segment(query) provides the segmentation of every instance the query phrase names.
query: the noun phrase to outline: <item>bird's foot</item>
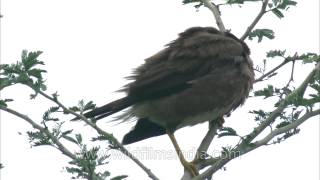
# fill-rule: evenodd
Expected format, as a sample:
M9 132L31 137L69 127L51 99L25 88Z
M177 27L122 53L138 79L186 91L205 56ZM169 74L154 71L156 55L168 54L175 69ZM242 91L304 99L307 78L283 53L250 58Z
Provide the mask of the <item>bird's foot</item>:
M181 161L181 162L184 167L192 176L193 177L197 176L198 174L199 176L199 173L195 163L194 164L192 160L192 162L188 162L184 160Z

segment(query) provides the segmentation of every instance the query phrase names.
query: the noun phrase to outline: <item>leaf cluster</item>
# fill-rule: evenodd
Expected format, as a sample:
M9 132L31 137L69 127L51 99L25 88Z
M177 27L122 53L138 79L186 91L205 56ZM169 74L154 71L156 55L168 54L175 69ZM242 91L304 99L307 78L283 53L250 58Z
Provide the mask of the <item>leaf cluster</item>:
M24 50L22 53L21 57L21 61L19 61L14 64L1 64L0 67L0 91L5 88L16 84L23 84L32 87L32 89L34 89L36 93L30 97L34 98L39 90L41 90L45 91L47 88L45 84L44 85L43 73L46 73L46 70L35 67L39 65L44 65L44 62L43 62L37 59L42 53L41 51L31 52ZM7 101L1 101L1 104L5 105Z
M279 18L283 18L284 16L283 11L287 11L291 6L296 6L297 2L296 1L288 0L272 0L272 2L268 3L268 7L270 8L269 12L270 11L274 14Z
M253 38L257 37L258 39L259 44L263 39L265 37L269 39L274 39L275 35L274 37L274 31L270 29L257 29L253 30L252 32L250 32L248 36L249 40L253 40Z

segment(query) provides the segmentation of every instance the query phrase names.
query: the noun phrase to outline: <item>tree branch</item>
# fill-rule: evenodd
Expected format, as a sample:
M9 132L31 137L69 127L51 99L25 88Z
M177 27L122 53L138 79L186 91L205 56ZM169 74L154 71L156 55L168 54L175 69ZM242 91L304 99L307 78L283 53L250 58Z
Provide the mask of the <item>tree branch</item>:
M251 31L252 31L255 26L266 12L267 12L266 9L267 5L269 0L263 0L262 6L260 11L256 18L254 20L249 26L245 32L240 39L243 40L245 40L248 36Z
M296 128L308 119L312 117L320 114L320 109L318 109L314 111L307 112L300 118L297 120L285 126L272 131L266 136L262 139L258 141L254 142L254 144L258 147L264 145L265 145L272 139L276 136L283 133L287 132L295 128Z
M111 134L106 132L100 128L94 123L92 122L82 115L75 112L66 107L60 102L55 98L52 97L48 95L42 91L36 91L40 94L46 98L54 102L59 106L65 111L71 114L72 114L83 121L94 129L101 135L108 138L116 147L119 150L137 164L142 170L146 172L149 177L154 180L159 180L151 171L150 169L149 169L143 164L134 156Z
M259 78L255 79L254 83L259 82L265 80L263 79L269 76L273 73L279 69L283 66L290 62L294 62L298 60L301 60L302 58L302 57L297 55L297 53L292 57L287 57L283 60L282 64L281 62L280 64L269 71L261 76ZM291 73L291 78L293 78L293 69ZM294 68L293 66L292 69Z
M76 160L78 159L76 155L69 151L58 139L58 138L53 135L52 134L47 128L45 128L38 124L27 116L16 111L10 108L0 105L0 109L16 116L24 120L30 124L32 125L32 127L38 130L48 136L57 147L53 146L65 155L72 159L72 160ZM96 179L101 180L102 180L99 176L94 173L93 175Z
M288 101L292 100L293 97L294 99L297 95L301 97L302 97L309 83L313 78L316 72L320 70L320 63L317 63L315 67L309 74L299 87L289 94L285 99L280 102L278 107L270 114L270 116L257 127L254 130L254 131L249 134L246 139L247 142L250 142L259 134L271 123L275 121L275 120L286 107Z
M270 115L270 116L257 127L248 135L246 137L243 141L231 150L234 152L239 152L238 155L242 155L247 153L265 144L269 141L274 137L282 133L284 133L292 129L297 127L311 117L320 114L320 109L307 113L303 116L294 122L286 126L280 128L273 131L261 140L251 144L249 143L254 139L270 124L275 121L275 120L283 111L286 107L286 103L296 96L302 97L308 85L313 78L316 73L320 71L320 61L315 67L309 74L299 87L288 95ZM239 156L235 156L227 158L212 158L207 160L201 165L204 167L211 165L206 171L196 177L192 178L192 180L202 180L210 176L230 161Z
M196 156L193 161L196 162L202 159L201 156L204 154L202 153L206 153L214 137L215 136L218 129L218 124L216 123L209 123L209 129L207 133L203 139L197 150L197 152Z
M268 72L259 77L260 78L255 79L254 83L259 82L265 80L263 79L267 77L279 69L283 66L289 62L285 60L283 62Z
M203 0L201 1L205 4L203 5L208 8L213 14L215 18L216 22L217 25L220 31L224 32L226 31L225 27L221 18L221 15L218 8L214 3L210 2L210 0Z

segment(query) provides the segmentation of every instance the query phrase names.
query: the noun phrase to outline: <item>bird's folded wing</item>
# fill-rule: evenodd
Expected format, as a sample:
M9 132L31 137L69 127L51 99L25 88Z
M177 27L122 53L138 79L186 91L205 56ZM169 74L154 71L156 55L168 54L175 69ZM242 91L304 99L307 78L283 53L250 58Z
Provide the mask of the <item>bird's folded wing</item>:
M243 50L241 44L230 38L220 35L201 35L203 36L194 37L179 44L172 44L166 49L151 57L146 60L145 64L136 69L133 76L130 78L134 81L127 85L124 90L128 93L128 97L134 98L137 101L141 101L170 95L186 89L192 85L189 82L207 75L215 69L233 62L237 58L242 55Z
M145 63L136 69L131 77L128 77L133 81L121 90L126 92L127 96L123 98L105 105L85 114L86 117L95 117L96 119L100 119L110 115L130 106L134 104L149 100L163 97L178 93L190 87L194 81L211 73L213 73L216 68L222 67L234 62L240 56L242 56L243 48L241 44L233 39L219 34L212 34L204 33L197 36L191 36L190 38L178 39L169 44L167 48L146 60Z

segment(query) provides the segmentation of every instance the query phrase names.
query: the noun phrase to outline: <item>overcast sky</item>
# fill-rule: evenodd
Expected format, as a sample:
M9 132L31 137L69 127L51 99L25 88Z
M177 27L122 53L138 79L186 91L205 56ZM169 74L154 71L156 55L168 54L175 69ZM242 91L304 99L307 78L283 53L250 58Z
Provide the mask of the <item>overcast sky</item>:
M92 100L100 106L124 95L114 92L127 83L123 78L129 75L132 69L142 63L144 59L162 49L164 45L176 38L178 33L192 26L215 26L211 12L202 7L198 13L192 6L182 6L181 0L142 0L138 1L74 0L2 0L0 13L4 16L1 20L1 63L12 63L18 61L23 48L32 51L40 50L45 52L39 58L46 63L45 68L48 72L45 76L49 94L58 91L62 102L68 106L75 105L79 99ZM295 136L280 144L261 148L232 161L222 170L215 174L214 180L226 180L239 179L256 180L285 179L298 180L302 179L319 180L319 117L315 117L303 124L299 135ZM0 171L2 180L28 179L38 180L43 179L56 180L69 180L71 176L62 169L69 160L58 151L50 147L30 148L26 135L19 135L18 131L22 133L32 128L25 122L7 113L1 112L1 162L6 167ZM298 6L290 9L281 20L272 14L265 16L256 28L269 28L275 30L276 40L266 40L259 44L254 41L248 41L255 65L261 65L266 51L273 49L287 49L287 53L304 52L319 52L319 0L310 0L306 1L298 1ZM143 141L127 146L129 150L137 154L145 165L151 169L160 179L179 179L184 171L174 154L174 150L167 136L162 136ZM12 98L16 100L9 106L39 121L43 112L52 104L41 98L31 101L27 98L32 91L22 86L8 88L0 94L4 98ZM222 18L227 29L231 29L235 35L240 37L259 11L260 3L248 3L247 7L241 8L234 6L221 9L223 14ZM239 134L246 135L255 125L253 117L248 114L249 110L255 108L273 109L271 100L249 99L244 107L236 110L224 125L233 127ZM146 174L131 161L114 154L110 163L102 168L110 170L113 176L124 174L130 175L128 179L147 179ZM188 152L193 153L207 130L207 123L177 131L176 136L181 147ZM106 130L112 133L119 139L134 126L134 123L126 123L118 125L110 124L106 118L98 124ZM221 150L221 146L234 144L238 139L222 138L214 141L208 153L215 154ZM305 78L311 66L298 66L294 77L296 85ZM288 79L290 66L286 66L281 72L279 77L269 82L276 85L285 83ZM80 123L74 123L70 125L84 133L88 140L95 135L94 131ZM162 158L145 158L143 152L154 153ZM267 64L268 69L281 61L274 61ZM255 88L262 87L258 83Z

